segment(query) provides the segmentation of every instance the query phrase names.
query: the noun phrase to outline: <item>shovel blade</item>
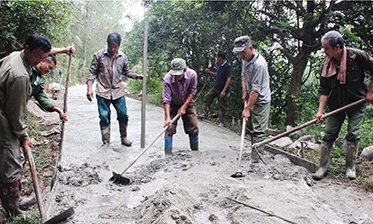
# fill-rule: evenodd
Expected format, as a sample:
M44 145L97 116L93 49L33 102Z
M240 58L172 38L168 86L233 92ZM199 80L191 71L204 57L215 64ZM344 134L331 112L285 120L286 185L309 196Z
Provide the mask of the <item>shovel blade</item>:
M129 185L131 181L129 181L131 180L127 178L122 176L123 175L121 175L117 173L113 172L112 171L113 175L109 180L109 181L113 181L113 183L121 185Z

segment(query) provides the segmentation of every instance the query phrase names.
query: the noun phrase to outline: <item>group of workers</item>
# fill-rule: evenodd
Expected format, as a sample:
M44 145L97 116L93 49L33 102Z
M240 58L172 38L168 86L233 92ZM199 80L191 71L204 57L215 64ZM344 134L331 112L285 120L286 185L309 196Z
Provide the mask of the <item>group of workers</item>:
M50 40L43 34L33 34L26 41L22 51L16 51L0 60L0 197L4 210L11 216L23 214L25 209L36 201L20 197L22 173L26 149L33 146L27 130L27 102L33 95L47 111L59 113L61 119L67 122L67 114L50 101L44 91L42 77L57 66L55 54L62 53L75 54L74 47L60 48L52 48ZM346 47L342 35L336 31L329 31L321 39L326 58L320 71L319 106L315 119L321 123L325 109L333 110L364 98L368 102L373 101L373 81L368 87L364 82L366 71L373 75L373 58L364 51ZM143 79L144 75L133 72L130 68L127 56L120 50L121 38L120 33L114 32L107 36L107 47L94 53L87 79L87 99L92 102L93 94L92 85L96 81L96 95L102 144L110 144L111 124L111 104L116 110L121 142L124 146L131 146L132 142L127 137L127 132L129 119L126 106L124 76L134 79ZM253 144L265 140L265 131L268 127L271 100L270 79L266 60L253 46L251 39L247 36L240 36L233 41L233 50L242 60L241 78L242 82L242 99L245 105L241 115L247 122L247 129ZM175 116L182 118L185 133L189 135L190 150L199 151L199 133L197 113L194 100L197 90L197 72L187 66L186 61L182 58L174 58L171 62L170 70L163 78L162 100L165 118L164 126L168 127L164 136L164 149L166 154L172 154L172 140L177 128L177 121L172 121ZM316 180L322 179L328 171L330 155L334 142L337 138L344 120L348 117L348 132L346 136L346 177L350 179L356 178L356 160L360 138L360 129L365 117L365 104L361 104L350 109L332 116L328 118L321 146L320 167L312 177ZM219 50L216 55L216 72L206 68L204 72L216 77L215 86L204 96L203 117L209 117L211 103L217 97L220 108L220 126L225 124L227 97L231 80L231 66L228 62L224 51ZM257 163L264 146L251 150L251 163Z

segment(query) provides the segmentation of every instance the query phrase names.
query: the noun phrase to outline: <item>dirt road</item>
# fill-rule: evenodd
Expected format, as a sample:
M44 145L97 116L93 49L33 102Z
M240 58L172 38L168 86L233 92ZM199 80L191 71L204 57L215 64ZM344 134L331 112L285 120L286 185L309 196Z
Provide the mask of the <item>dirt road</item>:
M249 159L244 158L242 170L245 176L236 180L229 176L236 171L240 136L225 129L200 121L200 151L192 152L189 148L188 137L183 133L182 124L179 120L178 132L174 137L174 155L165 157L163 150L163 136L154 144L124 176L131 178L132 184L127 186L118 186L109 181L113 171L120 173L140 152L141 102L127 98L127 105L130 118L128 131L130 140L134 142L131 147L120 146L118 126L114 109L112 116L112 133L110 146L101 146L96 102L89 103L85 96L86 86L74 86L69 89L68 106L69 120L66 124L65 140L62 159L62 169L59 175L59 181L48 214L53 216L61 211L73 206L76 212L75 216L66 223L192 223L332 223L373 223L372 194L354 188L336 184L327 178L317 183L305 181L311 175L305 168L291 164L287 158L278 155L274 156L266 153L263 157L267 164L260 163L254 167L250 167ZM163 109L147 104L146 111L146 145L150 143L162 128L164 119ZM240 204L227 198L232 198L247 205Z

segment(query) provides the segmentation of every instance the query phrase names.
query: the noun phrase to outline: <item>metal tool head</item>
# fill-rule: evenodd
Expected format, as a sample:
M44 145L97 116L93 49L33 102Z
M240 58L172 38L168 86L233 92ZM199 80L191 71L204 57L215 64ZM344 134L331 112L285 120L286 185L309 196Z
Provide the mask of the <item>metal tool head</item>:
M121 175L117 173L113 172L112 171L113 175L109 180L109 181L113 181L113 183L123 185L129 185L131 181L129 181L131 180L127 178L122 176L123 175Z
M55 216L52 218L43 223L44 224L55 224L60 223L65 220L67 219L75 214L75 211L73 207L70 207L70 208L59 214L60 215Z
M240 178L244 177L244 176L241 171L238 171L236 172L231 175L231 177L236 178Z

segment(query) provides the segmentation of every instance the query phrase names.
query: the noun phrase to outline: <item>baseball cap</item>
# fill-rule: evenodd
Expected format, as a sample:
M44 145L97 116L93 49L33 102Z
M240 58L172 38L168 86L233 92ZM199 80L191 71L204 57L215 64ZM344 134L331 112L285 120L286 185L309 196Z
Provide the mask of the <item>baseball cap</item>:
M185 60L181 58L176 58L171 61L171 69L170 71L171 75L181 75L183 72L185 68L187 68Z
M251 42L250 38L247 36L240 36L242 37L237 37L234 41L234 47L233 52L236 53L240 52L244 50L246 46L250 46L252 45Z

